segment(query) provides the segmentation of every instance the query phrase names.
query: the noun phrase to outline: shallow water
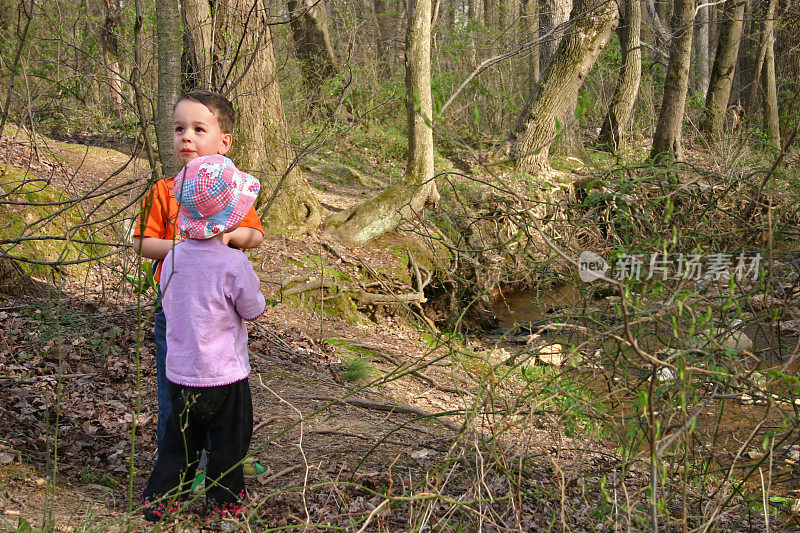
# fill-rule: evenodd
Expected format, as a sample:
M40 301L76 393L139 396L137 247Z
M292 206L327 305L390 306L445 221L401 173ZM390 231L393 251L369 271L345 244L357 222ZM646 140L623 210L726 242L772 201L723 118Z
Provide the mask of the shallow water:
M546 317L550 314L560 314L559 310L566 308L583 308L586 304L587 300L580 287L575 285L564 285L540 291L529 290L515 291L500 291L493 300L493 310L502 329L508 329L517 324L528 322L536 322Z
M800 493L800 467L786 461L790 446L798 443L796 424L800 407L791 401L800 393L786 388L786 384L767 385L767 392L779 393L786 400L769 404L766 400L743 401L749 391L746 384L723 389L712 403L704 404L710 393L701 383L687 383L686 389L701 396L687 406L691 412L706 406L697 419L690 446L698 466L708 464L708 468L726 470L736 462L736 476L748 476L747 487L757 491L759 478L752 472L752 466L764 452L762 444L771 434L777 437L774 461L765 463L774 479L773 493L796 496ZM493 310L502 329L509 330L516 325L531 322L539 325L549 322L580 322L593 329L599 325L577 318L583 314L592 314L607 323L617 323L617 318L602 310L612 308L610 300L590 298L586 286L565 285L543 291L502 291L494 297ZM634 407L637 389L646 388L650 376L628 369L629 374L619 374L617 370L588 370L584 366L574 369L563 367L563 372L578 371L583 381L598 397L606 400L617 399L610 403L609 422L617 426L620 438L625 435L625 425L641 423L643 414ZM745 354L728 361L741 374L765 375L769 369L784 371L788 376L800 373L797 362L789 363L800 342L797 336L774 334L775 330L768 321L752 322L740 328L755 342L752 351L757 357ZM659 403L659 419L665 427L683 424L688 413L680 412L677 392L669 392L670 388L681 389L681 381L675 380L661 383L663 397ZM640 346L653 353L664 347L662 340L670 338L670 324L646 322L636 335ZM593 337L565 330L548 334L542 343L561 343L576 345ZM518 350L527 350L531 348L521 346L517 340ZM585 355L592 357L594 345ZM640 449L646 449L644 440Z

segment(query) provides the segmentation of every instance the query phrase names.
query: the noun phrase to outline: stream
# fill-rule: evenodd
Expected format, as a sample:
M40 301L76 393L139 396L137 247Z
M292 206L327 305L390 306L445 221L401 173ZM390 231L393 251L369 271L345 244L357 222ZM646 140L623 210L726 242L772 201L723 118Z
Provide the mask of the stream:
M642 323L634 335L642 348L664 360L676 362L685 356L688 365L734 372L736 379L716 381L696 371L690 380L683 382L672 373L660 379L658 406L664 427L680 423L694 410L698 422L692 434L694 460L726 470L735 461L743 475L765 456L762 443L772 435L777 439L772 466L776 477L773 488L779 495L800 494L800 440L797 435L800 416L800 383L796 378L800 371L796 362L800 338L792 320L769 322L769 310L743 316L747 320L730 319L723 335L746 335L749 348L725 352L701 345L705 353L692 351L689 339L674 339L668 318L646 319L648 314L654 315L664 306L653 305L651 314L646 311L636 316ZM617 297L593 299L587 285L564 285L546 290L501 291L494 297L493 308L501 329L491 339L511 353L535 352L542 346L581 346L580 361L578 365L550 366L556 374L572 375L574 380L591 389L596 397L610 400L610 410L621 439L628 425L642 416L641 408L635 407L636 392L648 389L650 367L627 346L600 340L610 329L622 323ZM694 395L694 401L686 403L686 413L682 412L677 398L684 394ZM664 349L664 341L683 345L684 350ZM755 492L759 488L753 477L747 483ZM542 331L547 324L559 324L558 328ZM540 359L536 364L548 366L549 361ZM598 334L588 333L580 327L586 326ZM617 350L604 354L607 345ZM577 328L562 327L565 324L577 324ZM691 330L682 324L682 334ZM529 336L537 329L541 336Z

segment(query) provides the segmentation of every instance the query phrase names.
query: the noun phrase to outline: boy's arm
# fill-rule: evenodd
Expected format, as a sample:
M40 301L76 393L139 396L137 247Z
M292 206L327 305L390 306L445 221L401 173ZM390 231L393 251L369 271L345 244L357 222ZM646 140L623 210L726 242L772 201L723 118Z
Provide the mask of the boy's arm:
M173 247L173 240L169 240L152 237L146 237L142 238L138 237L133 237L132 242L132 246L135 252L146 258L158 260L162 260Z
M223 235L223 241L226 245L230 243L241 249L249 249L257 247L263 242L263 235L261 231L253 228L240 226L240 227Z
M131 240L133 251L142 256L149 259L162 260L171 249L173 245L173 239L166 239L166 227L169 222L169 189L164 178L154 185L142 202L142 211L135 227L135 234Z

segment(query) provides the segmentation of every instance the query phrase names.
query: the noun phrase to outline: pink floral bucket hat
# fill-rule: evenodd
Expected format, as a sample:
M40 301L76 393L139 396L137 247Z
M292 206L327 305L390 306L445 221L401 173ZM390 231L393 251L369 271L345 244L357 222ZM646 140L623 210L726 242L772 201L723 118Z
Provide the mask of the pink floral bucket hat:
M256 178L237 169L231 160L221 155L197 157L191 161L176 175L174 183L175 198L180 206L179 229L184 236L196 239L207 239L212 238L235 226L241 222L255 201L260 189L260 183Z

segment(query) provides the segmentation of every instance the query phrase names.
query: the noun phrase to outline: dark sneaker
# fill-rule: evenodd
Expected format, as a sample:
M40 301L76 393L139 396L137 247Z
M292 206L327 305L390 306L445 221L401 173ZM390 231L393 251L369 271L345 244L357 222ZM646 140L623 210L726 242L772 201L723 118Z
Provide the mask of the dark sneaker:
M147 499L143 498L143 516L146 521L155 522L171 516L176 515L179 509L179 502L172 500L161 500L152 502Z
M247 522L247 517L245 507L241 502L221 503L209 500L207 504L207 510L205 518L207 523L221 522L222 521L228 522L232 521L239 522Z

